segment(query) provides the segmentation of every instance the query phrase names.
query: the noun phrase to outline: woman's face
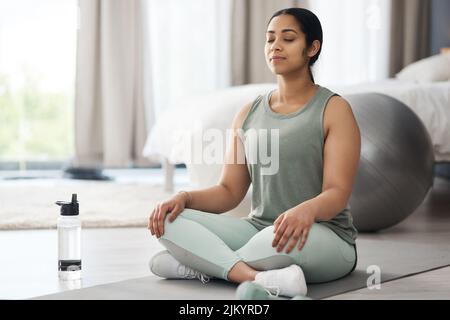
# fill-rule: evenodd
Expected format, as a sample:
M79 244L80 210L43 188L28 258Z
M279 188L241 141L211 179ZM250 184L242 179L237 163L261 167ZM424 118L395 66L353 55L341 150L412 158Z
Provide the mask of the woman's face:
M307 53L306 46L305 35L300 29L294 17L290 15L281 15L272 19L268 26L266 34L265 53L266 62L271 70L275 74L284 74L299 70L308 66L309 60L310 58Z

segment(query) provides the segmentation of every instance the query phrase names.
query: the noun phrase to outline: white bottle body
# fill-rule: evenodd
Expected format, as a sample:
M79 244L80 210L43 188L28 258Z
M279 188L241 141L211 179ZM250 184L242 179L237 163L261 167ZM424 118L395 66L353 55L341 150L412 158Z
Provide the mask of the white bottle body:
M58 268L59 278L62 280L76 280L81 279L81 222L78 215L68 216L61 215L58 219L57 223L58 237Z

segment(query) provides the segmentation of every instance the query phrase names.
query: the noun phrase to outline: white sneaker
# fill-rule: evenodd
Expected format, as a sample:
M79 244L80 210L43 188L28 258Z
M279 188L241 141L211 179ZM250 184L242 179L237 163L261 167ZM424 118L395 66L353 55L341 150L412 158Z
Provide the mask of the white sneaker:
M170 279L199 279L203 283L207 283L210 279L210 277L202 273L184 265L179 262L166 250L165 250L158 253L152 257L149 263L150 270L156 275L163 278Z
M302 269L297 265L294 264L285 268L260 272L256 276L254 282L260 285L269 291L276 296L280 295L289 297L302 296L306 296L307 292L307 288L305 278Z

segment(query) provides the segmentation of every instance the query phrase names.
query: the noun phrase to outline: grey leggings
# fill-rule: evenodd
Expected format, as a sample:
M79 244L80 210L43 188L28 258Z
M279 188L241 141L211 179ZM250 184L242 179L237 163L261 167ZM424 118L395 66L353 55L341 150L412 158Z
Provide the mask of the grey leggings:
M346 242L330 229L318 223L313 223L304 247L299 251L297 247L287 255L285 251L287 246L279 253L271 246L274 235L272 225L259 231L250 223L246 220L234 217L209 213L191 209L185 209L171 224L166 217L164 228L164 233L159 242L181 263L210 276L227 280L229 271L237 262L242 261L256 270L268 270L286 267L292 264L298 264L304 272L307 283L317 283L331 281L342 277L350 273L356 265L356 247Z

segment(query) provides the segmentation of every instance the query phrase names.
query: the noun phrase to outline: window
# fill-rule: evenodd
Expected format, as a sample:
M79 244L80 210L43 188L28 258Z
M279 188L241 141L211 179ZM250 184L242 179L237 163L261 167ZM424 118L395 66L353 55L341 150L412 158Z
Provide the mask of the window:
M5 0L0 2L0 162L51 161L65 160L73 154L74 145L73 138L73 111L76 57L77 7L77 0Z

